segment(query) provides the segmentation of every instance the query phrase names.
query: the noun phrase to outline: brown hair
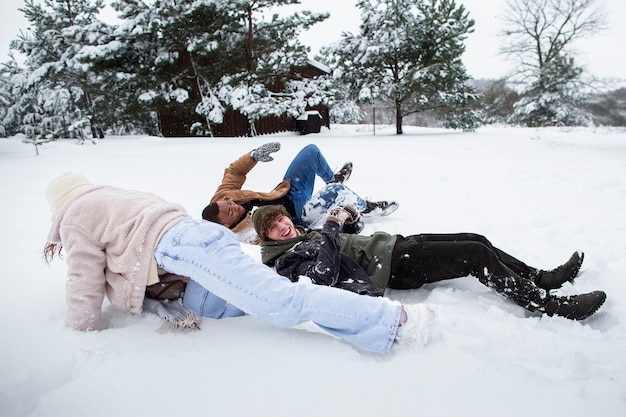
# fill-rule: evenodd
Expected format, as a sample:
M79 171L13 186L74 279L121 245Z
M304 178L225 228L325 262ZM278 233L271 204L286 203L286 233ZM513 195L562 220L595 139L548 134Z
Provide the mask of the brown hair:
M60 253L62 248L62 245L58 244L54 244L47 242L43 250L43 255L45 262L49 264L53 259L55 255L57 255L61 260L62 256Z
M291 217L283 205L275 205L273 206L262 206L255 211L252 219L255 229L261 240L266 241L268 240L267 235L269 229L275 221L284 216L285 216L291 219Z

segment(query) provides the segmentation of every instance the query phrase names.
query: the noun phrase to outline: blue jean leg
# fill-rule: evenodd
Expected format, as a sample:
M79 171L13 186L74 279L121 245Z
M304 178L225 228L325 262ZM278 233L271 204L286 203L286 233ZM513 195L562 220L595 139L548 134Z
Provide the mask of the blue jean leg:
M326 219L326 215L331 208L336 207L343 207L349 204L354 206L360 212L366 209L366 201L352 190L343 184L332 183L324 186L308 200L305 203L302 209L302 217L301 224L310 228L317 229L322 227Z
M333 179L334 173L328 164L326 160L317 146L313 144L309 144L298 153L289 166L284 176L284 179L289 179L291 183L287 197L294 203L296 216L295 222L301 224L302 210L305 204L312 196L316 178L318 175L323 181L327 182Z
M309 321L331 334L372 352L385 353L390 350L396 333L401 309L400 305L383 298L363 296L339 289L309 284L296 284L277 274L267 266L260 264L243 252L235 235L229 230L218 224L186 218L180 221L163 235L154 251L157 264L166 271L188 277L202 286L211 294L244 312L276 326L289 327Z
M195 281L189 280L184 293L183 300L183 306L195 312L201 316L217 319L232 317L236 317L246 315L243 311L208 291L201 285Z

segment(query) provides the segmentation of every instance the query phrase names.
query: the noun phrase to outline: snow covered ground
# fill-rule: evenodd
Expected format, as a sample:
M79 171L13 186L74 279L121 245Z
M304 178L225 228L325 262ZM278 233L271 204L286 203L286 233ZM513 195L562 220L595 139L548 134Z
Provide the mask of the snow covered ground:
M31 416L238 416L412 416L473 417L583 416L622 417L626 411L626 131L613 129L526 129L488 126L472 133L406 127L406 135L395 137L393 127L377 127L375 137L368 126L334 126L318 135L283 134L251 138L200 138L108 137L95 145L63 140L43 145L37 157L32 146L21 143L19 138L0 139L0 256L3 271L0 280L0 415L4 417ZM389 291L389 297L407 302L427 301L436 305L439 315L427 347L412 351L396 350L385 356L366 353L308 327L304 330L275 328L250 317L215 321L204 318L201 331L182 334L156 332L162 323L154 316L134 317L103 305L106 331L83 333L65 327L65 262L57 260L47 267L41 256L51 218L43 190L51 179L67 171L79 171L95 183L149 191L185 206L196 218L219 183L226 165L249 149L276 139L283 144L272 163L259 164L247 181L248 189L269 190L280 180L291 159L304 144L317 143L334 167L352 159L355 170L346 185L367 198L399 200L400 209L389 217L368 221L364 234L380 230L402 234L434 232L476 232L486 235L495 245L534 266L549 269L565 261L575 249L587 254L579 279L562 287L561 294L575 294L603 288L608 294L607 302L596 315L583 322L532 315L467 277L410 291ZM247 252L259 260L258 247L244 246Z

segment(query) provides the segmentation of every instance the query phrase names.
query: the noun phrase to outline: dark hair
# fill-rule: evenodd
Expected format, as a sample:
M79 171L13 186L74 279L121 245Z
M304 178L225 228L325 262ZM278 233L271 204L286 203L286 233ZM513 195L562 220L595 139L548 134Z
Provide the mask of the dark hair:
M203 209L202 214L202 218L205 220L217 223L220 223L218 218L219 212L219 208L217 203L213 202L208 205Z

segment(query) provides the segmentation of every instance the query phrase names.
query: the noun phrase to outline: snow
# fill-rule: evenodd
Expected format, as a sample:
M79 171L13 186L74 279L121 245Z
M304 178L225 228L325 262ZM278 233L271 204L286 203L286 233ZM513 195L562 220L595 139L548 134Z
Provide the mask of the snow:
M274 416L440 416L444 417L623 416L626 409L626 222L626 130L599 129L526 129L486 126L473 133L406 127L404 136L396 137L392 126L362 126L334 125L318 134L302 136L288 133L251 138L195 138L107 137L96 145L63 140L41 146L37 157L34 148L14 138L0 140L0 203L2 265L0 371L0 415L5 416ZM380 230L403 234L438 232L478 232L488 237L495 245L538 268L552 268L568 259L573 250L585 250L586 258L579 278L559 291L565 295L603 289L608 293L607 302L597 314L582 322L531 315L469 278L453 280L410 291L388 291L388 297L410 303L426 301L435 305L438 315L428 345L418 350L395 349L387 356L367 353L305 325L305 329L279 329L249 317L219 320L203 319L200 331L189 333L159 333L160 320L152 316L134 316L116 311L105 301L103 312L106 331L83 333L65 327L65 262L57 260L47 267L41 256L51 218L43 190L53 177L68 171L79 171L95 183L149 191L181 204L197 217L220 181L226 164L260 144L276 139L283 143L273 162L259 164L248 178L247 189L269 190L280 180L291 159L302 146L315 142L334 167L352 159L355 170L346 185L367 198L399 200L400 208L389 217L367 220L365 234ZM259 260L258 247L244 244L244 251Z

